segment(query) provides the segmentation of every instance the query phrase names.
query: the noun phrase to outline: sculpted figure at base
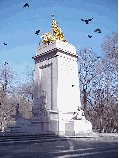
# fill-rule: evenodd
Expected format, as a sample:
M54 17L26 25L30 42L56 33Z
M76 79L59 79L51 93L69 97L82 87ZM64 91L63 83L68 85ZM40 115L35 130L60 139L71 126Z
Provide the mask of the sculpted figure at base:
M32 110L33 117L46 116L48 116L48 114L46 106L47 102L47 96L45 91L43 90L41 95L38 101L38 103L39 103L37 107L33 107Z
M37 109L34 107L32 107L32 113L33 117L38 117L38 113L39 115L38 110L39 109Z
M82 110L78 107L77 111L75 113L74 111L73 118L71 119L76 120L85 120L85 118L84 111Z
M43 89L41 97L42 99L41 107L43 115L46 116L48 115L47 108L46 109L47 100L47 96L45 91Z
M17 106L16 106L12 104L12 105L16 107L16 116L22 116L22 115L19 110L19 103L17 103Z

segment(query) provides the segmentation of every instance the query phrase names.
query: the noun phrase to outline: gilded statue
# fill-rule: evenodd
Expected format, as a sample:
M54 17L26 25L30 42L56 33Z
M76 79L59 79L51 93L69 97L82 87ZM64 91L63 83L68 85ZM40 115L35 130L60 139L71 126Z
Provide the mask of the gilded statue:
M40 37L43 38L39 43L39 46L41 42L45 45L46 44L50 44L48 43L53 42L53 38L51 32L48 32L44 34Z
M53 17L52 21L52 25L53 35L53 39L56 40L56 39L64 42L68 42L67 41L64 37L64 35L62 31L61 32L61 27L58 28L58 25L56 24L58 24L54 19Z
M40 46L41 41L45 46L45 44L49 44L49 43L54 41L57 40L58 40L68 43L66 39L65 40L64 35L62 31L61 32L61 27L58 27L57 23L58 25L57 21L54 20L54 14L50 15L53 17L52 22L52 24L53 36L52 36L51 32L47 32L40 37L43 38L39 43Z

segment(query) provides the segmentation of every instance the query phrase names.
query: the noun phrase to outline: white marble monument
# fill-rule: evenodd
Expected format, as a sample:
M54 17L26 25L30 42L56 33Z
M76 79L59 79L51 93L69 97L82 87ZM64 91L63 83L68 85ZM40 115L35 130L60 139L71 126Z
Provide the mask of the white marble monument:
M29 134L52 133L63 135L75 135L81 132L89 132L92 130L92 126L90 122L85 119L84 113L81 109L80 96L79 82L78 73L78 65L77 63L78 55L76 55L76 50L74 46L68 43L66 39L64 38L64 34L62 33L61 28L58 28L57 23L54 19L54 15L52 14L53 19L52 20L52 25L53 35L49 32L45 33L42 37L43 39L40 41L44 44L38 47L36 51L36 56L33 57L35 64L34 87L34 105L32 109L32 116L29 120L22 117L19 112L16 106L16 124L8 129L13 129L13 132L18 131L24 132Z
M75 134L81 131L87 132L92 130L92 124L84 118L85 116L82 117L77 115L77 119L73 119L74 115L73 115L77 108L81 108L80 97L79 81L78 74L78 66L77 61L78 55L76 55L76 50L74 46L68 43L63 34L60 27L59 29L53 16L52 24L53 34L53 38L50 32L45 33L42 37L43 39L42 41L43 45L38 47L36 51L36 56L32 57L35 61L35 67L34 86L35 84L34 91L34 102L33 113L32 122L42 123L43 128L48 131L52 131L59 134L66 134L66 131L74 131ZM45 109L46 115L44 113L41 109ZM42 100L44 95L44 101ZM78 119L79 116L82 119Z

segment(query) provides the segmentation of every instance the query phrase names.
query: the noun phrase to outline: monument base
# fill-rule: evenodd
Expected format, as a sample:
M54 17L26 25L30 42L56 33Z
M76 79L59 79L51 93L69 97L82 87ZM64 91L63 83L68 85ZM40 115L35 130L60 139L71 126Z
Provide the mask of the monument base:
M13 135L14 133L15 135L18 134L16 135L23 134L27 134L25 135L29 134L27 135L31 134L29 135L44 134L48 134L46 133L54 134L54 133L49 131L49 124L48 119L47 117L39 118L31 117L33 118L28 119L22 118L24 117L17 116L16 122L13 126L9 126L5 129L5 133L6 132Z
M74 136L82 134L87 134L92 133L92 125L90 121L86 120L84 115L80 115L80 114L76 115L78 116L78 118L77 120L74 116L72 119L73 113L74 112L68 112L66 113L60 112L59 117L60 115L59 120L59 135ZM83 111L81 111L81 114L82 114Z
M76 111L78 112L69 112L65 113L60 111L61 112L56 111L48 110L48 115L46 116L31 117L30 119L26 119L20 116L14 115L16 119L16 121L15 125L11 126L9 126L6 130L7 133L12 134L24 134L28 135L47 134L54 134L62 136L77 136L81 134L87 134L92 133L92 125L90 121L86 120L84 115L82 113L84 112L81 110Z
M59 123L62 124L62 130L59 131L59 135L74 136L79 135L83 133L83 134L86 133L84 134L88 133L86 134L91 133L92 133L92 126L90 121L84 120L75 120L71 121L63 121Z

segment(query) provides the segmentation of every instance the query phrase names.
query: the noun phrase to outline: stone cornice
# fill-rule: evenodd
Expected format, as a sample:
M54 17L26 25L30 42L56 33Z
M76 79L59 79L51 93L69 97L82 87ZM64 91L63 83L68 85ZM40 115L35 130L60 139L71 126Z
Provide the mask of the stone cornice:
M48 44L50 45L43 45L38 47L36 51L36 55L39 55L45 52L47 52L51 50L54 50L56 47L59 51L60 50L67 52L70 52L68 53L76 55L76 50L74 46L70 44L64 43L66 42L61 42L60 40L56 40L51 43Z
M36 56L32 57L35 61L37 58L38 58L54 52L59 52L58 51L64 54L66 54L76 58L79 56L77 54L76 56L76 51L75 47L71 45L64 42L62 42L58 40L57 40L53 42L48 45L44 45L40 46L39 47L36 51ZM56 53L57 54L53 57L58 56L60 56L58 55L60 54Z

